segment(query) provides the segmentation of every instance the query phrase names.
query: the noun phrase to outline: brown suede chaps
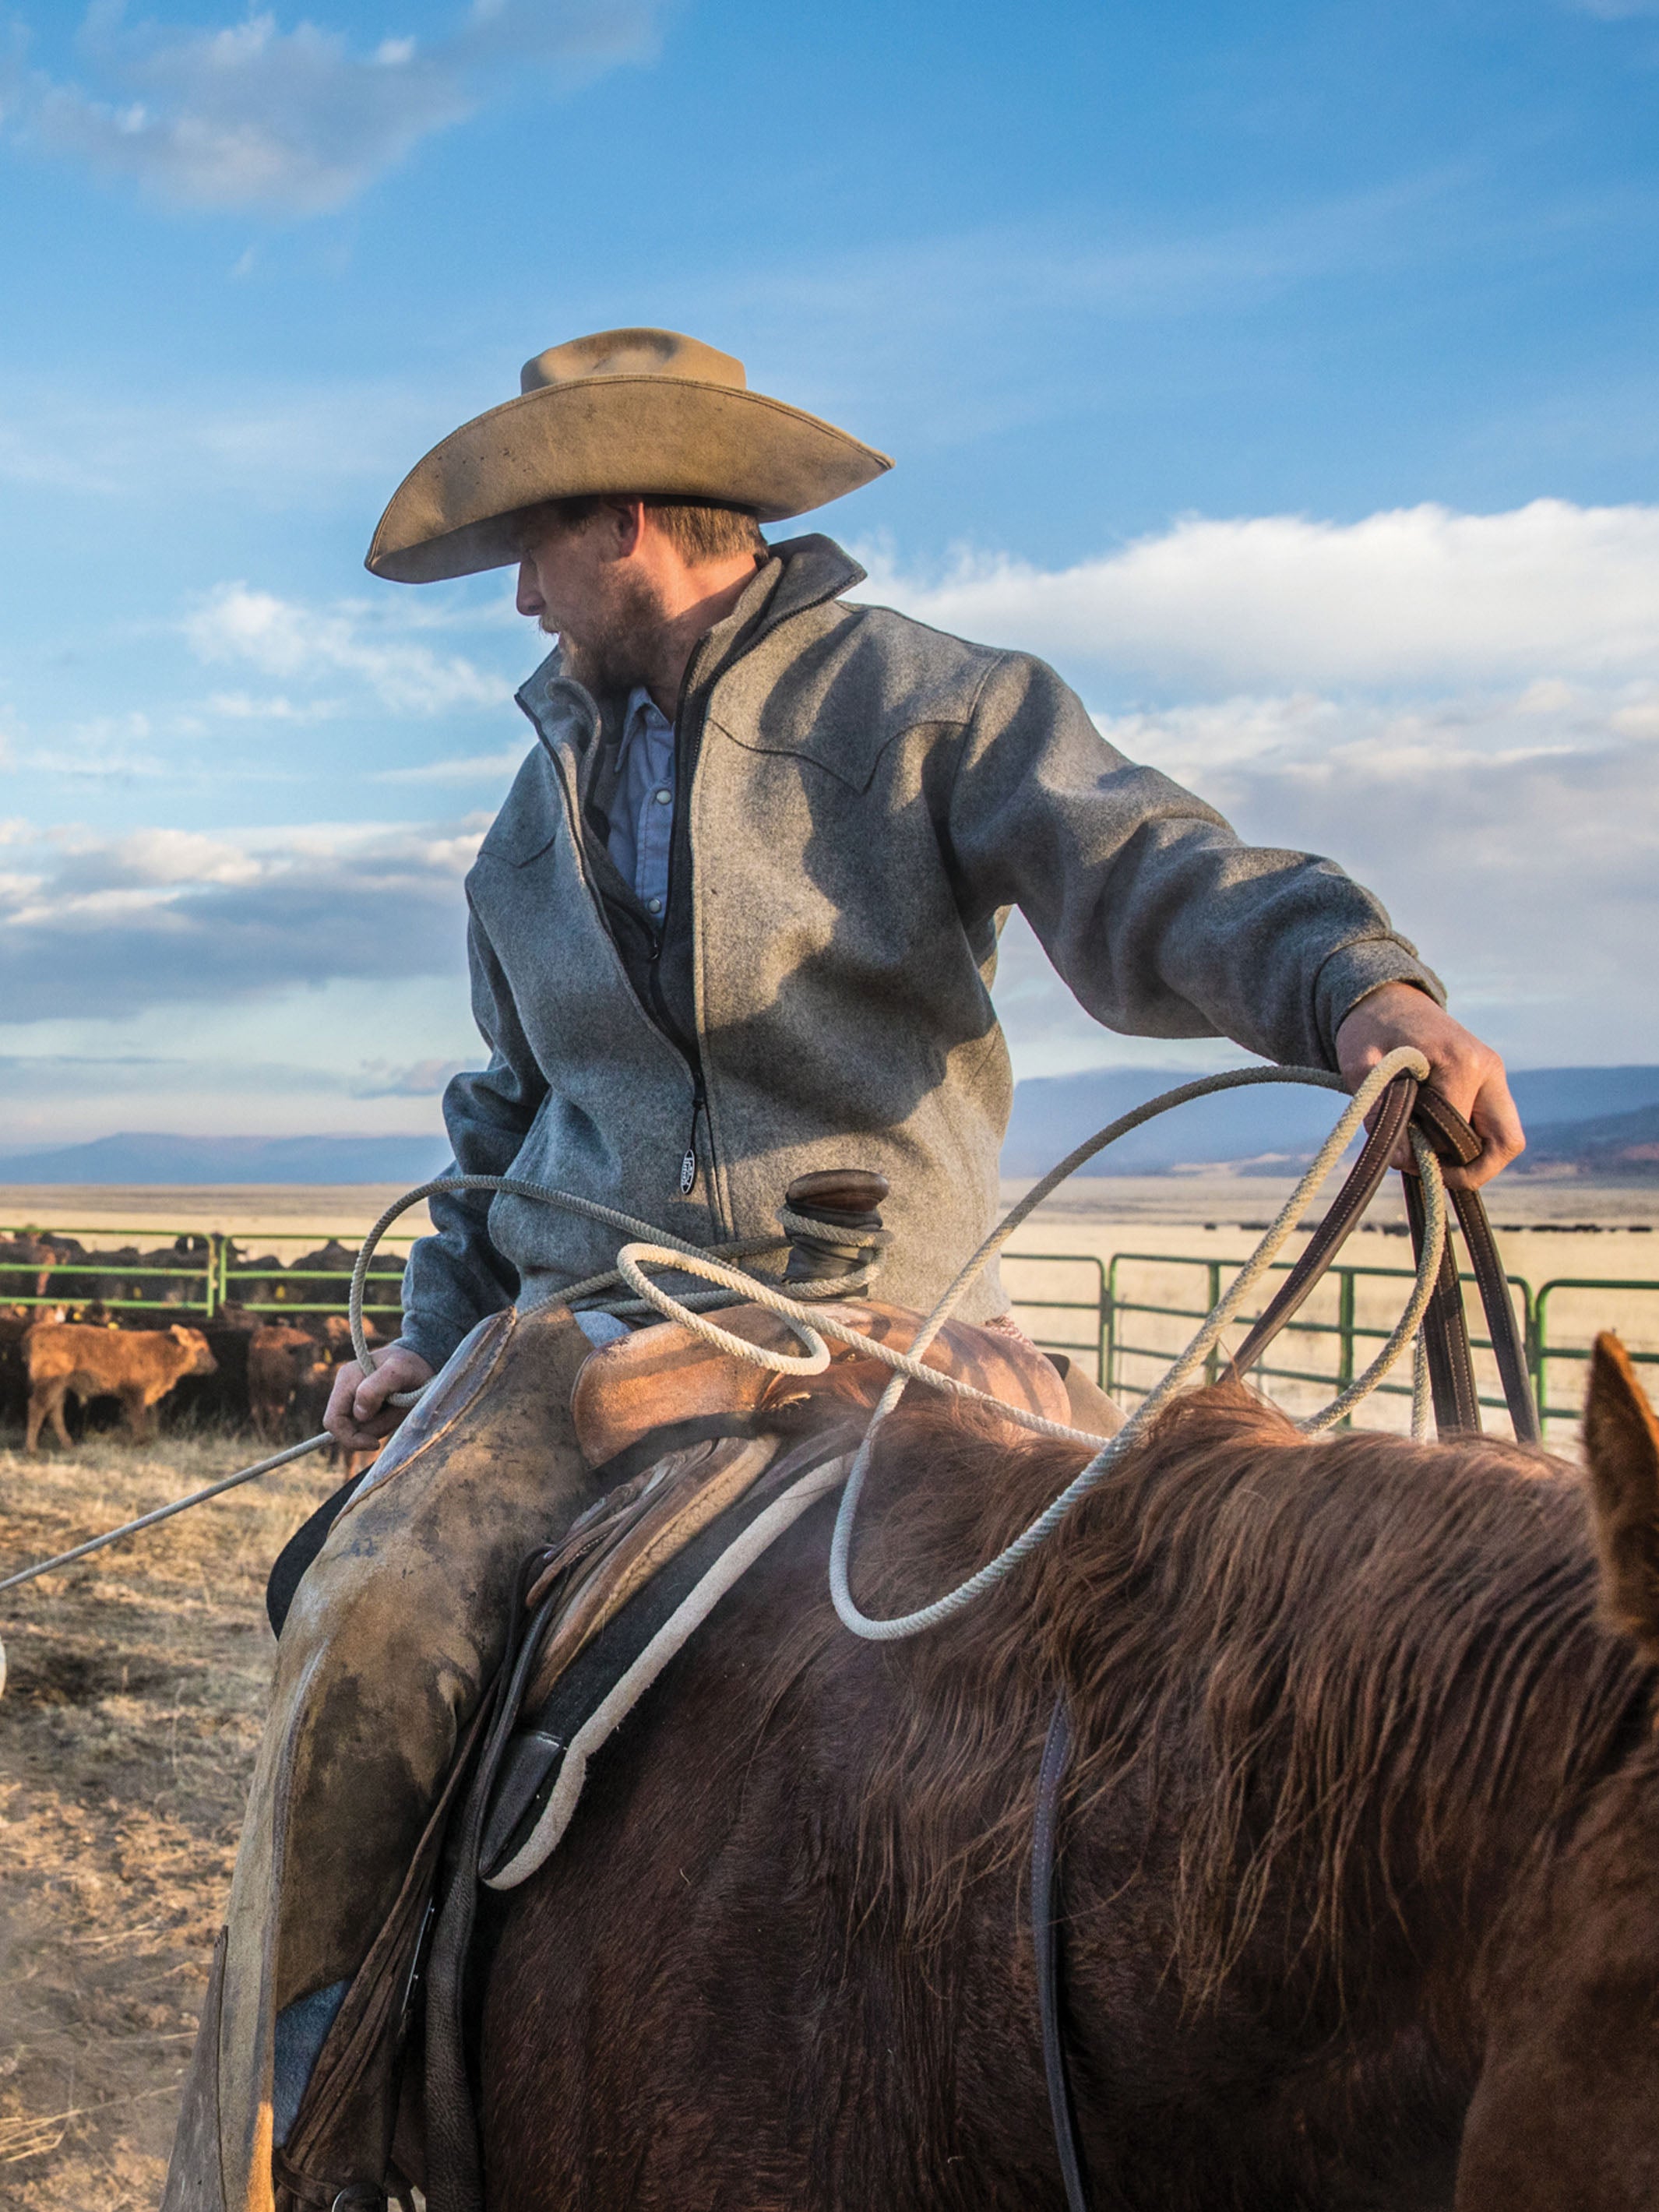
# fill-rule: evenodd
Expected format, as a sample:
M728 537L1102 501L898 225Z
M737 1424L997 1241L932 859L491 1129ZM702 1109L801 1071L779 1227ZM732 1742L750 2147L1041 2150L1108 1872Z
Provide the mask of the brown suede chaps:
M292 2123L296 2087L281 2079L279 2018L301 2021L318 2005L325 2024L391 1912L463 1737L503 1654L514 1579L528 1553L556 1537L595 1494L569 1412L575 1375L592 1346L562 1305L499 1314L472 1333L393 1438L337 1520L297 1590L277 1650L270 1708L252 1790L228 1912L183 2101L161 2212L278 2212L272 2156ZM362 2205L376 2204L391 2147L392 2112L386 2110L331 2190L358 2182Z

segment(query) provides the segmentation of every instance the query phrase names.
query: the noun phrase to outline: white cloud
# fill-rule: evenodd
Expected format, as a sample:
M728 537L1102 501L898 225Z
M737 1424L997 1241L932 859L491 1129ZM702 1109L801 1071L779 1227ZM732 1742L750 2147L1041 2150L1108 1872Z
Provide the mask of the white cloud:
M1103 732L1127 755L1161 768L1219 805L1251 841L1329 854L1375 890L1451 985L1459 1011L1524 1063L1659 1058L1659 976L1644 950L1659 938L1659 507L1590 509L1550 500L1490 517L1419 507L1343 525L1280 516L1234 521L1195 520L1060 573L990 558L928 579L878 558L872 592L943 628L1054 657L1091 696L1140 699L1096 716ZM1000 994L1020 1066L1034 1073L1109 1057L1115 1048L1083 1018L1016 933Z
M1258 696L1097 719L1109 740L1200 789L1250 841L1329 854L1372 889L1452 988L1454 1010L1522 1064L1659 1060L1659 974L1645 949L1659 939L1659 690L1538 683L1506 695L1456 695L1396 705L1354 696ZM1054 1031L1052 1001L1035 1042Z
M341 710L338 702L325 699L297 704L283 695L255 696L245 692L215 692L204 703L207 712L233 721L271 721L304 724L332 718Z
M402 161L421 140L473 114L499 78L538 68L568 86L607 68L653 57L661 0L477 0L453 28L428 42L393 35L360 52L342 34L303 21L285 31L271 12L253 13L219 27L152 21L128 24L122 0L94 0L79 40L84 81L71 83L14 69L9 100L14 132L42 151L77 159L185 207L258 209L307 216L339 207Z
M383 1061L365 1061L351 1087L354 1096L363 1098L439 1097L464 1063L454 1060L431 1058L399 1066Z
M868 592L949 631L1108 667L1121 679L1193 693L1274 688L1408 687L1524 681L1539 675L1659 679L1659 507L1592 507L1543 499L1508 513L1473 516L1431 504L1339 524L1288 515L1224 521L1195 518L1064 571L1046 571L1003 558L964 557L938 580L906 575L877 556Z
M197 657L208 663L239 663L279 679L319 683L345 675L363 683L382 705L403 714L435 715L467 708L499 707L510 700L513 686L503 678L487 673L462 655L437 653L415 634L428 627L417 608L389 599L385 602L339 601L325 608L310 607L237 582L217 586L184 619L183 632ZM292 719L302 710L284 699L281 710ZM331 709L322 702L311 702L305 710L316 715Z
M48 738L18 728L10 751L12 766L78 780L112 782L157 778L167 773L165 763L149 746L154 732L150 717L140 710L93 717L55 729Z
M514 750L506 750L489 754L450 758L425 764L379 771L374 780L390 784L461 783L501 780L516 772L528 749L527 742Z
M486 823L471 817L453 824L333 824L205 835L150 827L113 836L88 830L21 830L12 842L15 866L0 879L0 998L10 1023L131 1018L154 1007L193 1002L223 1003L344 979L453 976L461 964L464 929L460 884Z

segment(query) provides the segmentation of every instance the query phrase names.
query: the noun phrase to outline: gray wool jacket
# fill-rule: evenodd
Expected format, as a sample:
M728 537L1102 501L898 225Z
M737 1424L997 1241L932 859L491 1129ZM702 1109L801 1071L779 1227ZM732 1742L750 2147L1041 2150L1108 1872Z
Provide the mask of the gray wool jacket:
M959 641L887 609L845 602L864 573L828 538L810 536L776 546L736 607L693 655L678 719L676 842L667 927L659 939L604 877L602 797L614 721L550 657L518 695L538 738L467 878L472 1002L490 1063L450 1083L443 1106L458 1170L546 1184L647 1220L700 1246L775 1232L785 1186L805 1170L854 1164L880 1170L892 1184L882 1297L926 1309L993 1224L1012 1079L990 994L1000 918L1018 905L1083 1008L1114 1030L1158 1037L1224 1035L1272 1060L1334 1066L1334 1032L1359 997L1393 979L1443 994L1375 898L1328 859L1244 845L1212 808L1103 741L1077 696L1041 660ZM523 1295L539 1300L614 1263L617 1235L576 1215L518 1197L442 1196L408 1264L403 1340L438 1367L477 1322ZM989 1318L1008 1303L993 1275L963 1308L963 1318Z

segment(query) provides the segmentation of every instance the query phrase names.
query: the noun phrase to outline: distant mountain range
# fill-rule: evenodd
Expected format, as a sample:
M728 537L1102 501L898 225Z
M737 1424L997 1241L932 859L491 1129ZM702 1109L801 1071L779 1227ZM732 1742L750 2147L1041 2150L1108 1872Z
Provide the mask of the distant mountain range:
M1171 1111L1121 1139L1083 1174L1153 1176L1212 1165L1246 1173L1286 1174L1307 1160L1329 1130L1339 1103L1332 1094L1310 1087L1273 1084L1220 1094ZM1659 1066L1574 1067L1512 1071L1510 1080L1530 1140L1522 1167L1638 1178L1659 1173ZM1109 1121L1188 1078L1173 1070L1119 1069L1024 1081L1018 1086L1002 1161L1005 1176L1036 1176Z
M0 1153L0 1182L15 1184L166 1185L391 1183L410 1185L440 1174L451 1155L443 1138L397 1135L337 1137L210 1138L129 1133L80 1144L28 1152Z
M1578 1121L1545 1124L1531 1134L1526 1162L1536 1170L1569 1168L1582 1173L1620 1179L1659 1178L1659 1105L1649 1104L1631 1111Z
M0 1153L0 1183L49 1185L416 1183L441 1172L449 1156L444 1139L407 1135L217 1139L131 1133L47 1150ZM1213 1167L1245 1174L1286 1174L1307 1160L1331 1126L1337 1103L1332 1094L1302 1086L1268 1085L1218 1095L1170 1112L1126 1137L1082 1173L1147 1176ZM1659 1066L1522 1070L1510 1079L1530 1138L1523 1170L1628 1179L1659 1178ZM1001 1164L1009 1177L1037 1176L1097 1128L1189 1077L1183 1072L1140 1068L1030 1079L1018 1085Z

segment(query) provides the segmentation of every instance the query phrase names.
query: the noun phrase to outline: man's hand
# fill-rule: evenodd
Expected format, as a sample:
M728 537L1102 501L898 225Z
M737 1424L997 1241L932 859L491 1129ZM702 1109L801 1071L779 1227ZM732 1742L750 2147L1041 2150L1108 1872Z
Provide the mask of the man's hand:
M399 1425L410 1407L388 1406L385 1401L393 1394L421 1388L434 1373L428 1363L414 1352L395 1345L379 1355L373 1373L366 1376L356 1360L343 1364L336 1376L325 1416L325 1428L343 1449L353 1452L374 1449Z
M1430 1063L1429 1084L1468 1121L1482 1141L1482 1152L1468 1168L1445 1164L1447 1184L1474 1189L1487 1182L1524 1150L1525 1137L1498 1054L1455 1021L1425 993L1407 983L1395 982L1382 986L1359 1000L1340 1025L1335 1040L1340 1072L1351 1090L1393 1048L1408 1044L1421 1051Z

